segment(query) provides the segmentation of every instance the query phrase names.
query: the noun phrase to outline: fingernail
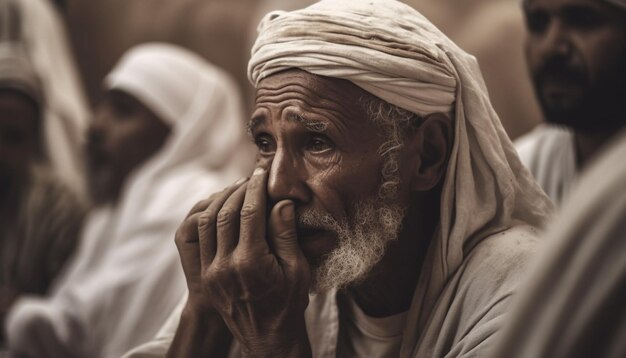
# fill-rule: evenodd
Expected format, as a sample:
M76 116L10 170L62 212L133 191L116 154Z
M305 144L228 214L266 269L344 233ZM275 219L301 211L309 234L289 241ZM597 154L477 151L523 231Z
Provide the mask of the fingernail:
M234 183L233 185L237 185L241 184L247 180L249 178L245 177L242 177L244 178L241 178Z
M281 219L284 221L292 221L294 217L294 206L293 202L288 202L290 203L285 204L281 207L279 211Z
M255 169L253 173L253 176L258 175L264 174L265 170L264 168L259 167Z

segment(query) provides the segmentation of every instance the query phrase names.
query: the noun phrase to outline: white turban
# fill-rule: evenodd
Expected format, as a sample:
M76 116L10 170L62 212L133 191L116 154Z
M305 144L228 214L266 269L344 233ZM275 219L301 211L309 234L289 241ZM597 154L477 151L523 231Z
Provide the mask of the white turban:
M256 87L263 78L290 68L298 68L313 74L349 80L370 93L392 104L421 115L435 112L452 113L455 137L442 194L439 232L431 244L412 306L421 308L406 319L416 323L414 331L404 335L406 339L416 339L447 280L463 262L466 253L485 237L518 225L527 224L534 227L542 227L552 210L552 204L522 165L491 104L476 59L460 49L425 18L411 7L393 0L326 0L294 12L273 12L267 15L259 26L260 34L253 48L248 70L249 79ZM406 342L409 348L418 342Z
M43 121L44 154L54 171L70 186L78 192L84 194L83 163L83 139L89 114L87 104L67 39L63 22L51 1L35 0L0 0L0 37L23 49L40 82L40 90L45 102L42 109Z
M0 89L4 89L16 91L22 93L32 100L40 107L43 103L41 88L41 83L25 53L21 47L17 44L6 42L0 43Z

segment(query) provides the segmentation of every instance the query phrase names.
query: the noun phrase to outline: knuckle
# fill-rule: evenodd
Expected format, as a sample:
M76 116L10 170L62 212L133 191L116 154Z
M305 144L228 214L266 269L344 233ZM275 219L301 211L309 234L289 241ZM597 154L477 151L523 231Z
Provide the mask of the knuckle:
M194 231L198 224L198 216L199 215L195 214L190 217L186 219L181 223L176 231L175 236L175 240L176 244L181 244L189 241L190 236L192 236Z
M295 228L291 227L290 228L286 228L279 231L275 233L275 237L279 239L283 239L285 240L290 239L297 236Z
M197 221L197 231L200 233L205 233L211 229L212 229L213 225L213 220L211 220L211 216L206 214L207 213L202 213L199 217Z
M235 219L236 213L234 210L230 209L224 209L220 210L217 216L217 226L221 228L225 227L231 224L234 219Z
M251 204L245 204L242 208L240 212L240 215L242 220L246 220L254 218L257 214L257 211L255 206Z
M245 276L253 273L256 268L253 259L247 253L235 252L232 257L232 264L234 269L241 275Z
M211 265L206 271L204 277L205 275L205 281L209 283L215 283L219 282L229 276L229 273L231 269L229 265L226 264L222 261L214 261Z

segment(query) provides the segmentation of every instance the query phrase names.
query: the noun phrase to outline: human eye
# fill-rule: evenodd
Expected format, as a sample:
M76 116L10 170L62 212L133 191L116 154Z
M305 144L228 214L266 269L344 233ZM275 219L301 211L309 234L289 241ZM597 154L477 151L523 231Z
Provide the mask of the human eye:
M261 154L271 154L275 153L276 149L276 148L275 144L273 140L268 134L262 133L263 134L254 135L254 142L258 149Z
M325 153L331 150L335 147L332 141L328 137L319 134L315 134L310 137L308 142L307 149L314 153Z
M540 34L545 32L548 26L550 20L549 15L546 11L536 10L528 10L525 15L526 23L529 32L533 34Z
M134 106L132 102L124 98L117 98L111 101L111 108L115 118L121 119L129 117L135 114L136 110L136 106Z

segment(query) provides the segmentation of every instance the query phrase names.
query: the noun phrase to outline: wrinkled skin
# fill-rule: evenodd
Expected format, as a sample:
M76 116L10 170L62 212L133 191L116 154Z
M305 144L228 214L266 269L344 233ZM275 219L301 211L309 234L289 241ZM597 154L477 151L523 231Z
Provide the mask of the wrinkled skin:
M626 11L601 1L585 0L527 0L524 7L528 33L526 47L527 60L537 95L548 121L563 124L585 133L610 133L624 125L626 112L626 68Z
M89 128L87 148L89 189L94 202L100 204L115 201L119 196L124 182L132 171L137 168L156 153L163 145L170 133L170 127L166 124L149 109L136 99L122 91L114 90L109 92L94 110L94 116Z
M240 344L245 355L273 357L305 357L311 355L304 319L311 283L311 272L325 255L337 246L337 237L331 232L315 227L305 227L297 224L298 213L311 209L323 210L338 218L346 218L351 202L377 195L381 180L382 159L377 151L385 140L379 129L365 118L366 113L358 103L366 93L347 81L324 78L293 69L273 75L263 80L257 89L256 107L249 125L251 134L259 150L257 169L251 178L243 180L197 204L177 232L176 241L189 289L189 296L176 336L168 354L169 357L216 356L215 347L222 344L226 329ZM423 215L406 222L399 239L390 246L388 255L380 262L373 279L362 282L363 291L354 286L356 301L366 307L365 312L378 312L383 316L407 310L413 292L425 247L438 219ZM445 116L433 116L406 144L400 158L398 201L413 209L436 212L437 206L423 200L415 203L416 192L429 192L439 183L444 174L451 136L451 123ZM222 325L224 330L201 333L207 326L216 327ZM427 160L416 154L428 150Z

